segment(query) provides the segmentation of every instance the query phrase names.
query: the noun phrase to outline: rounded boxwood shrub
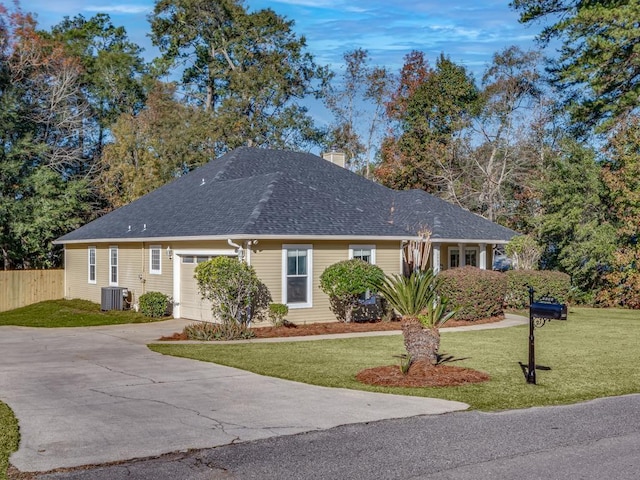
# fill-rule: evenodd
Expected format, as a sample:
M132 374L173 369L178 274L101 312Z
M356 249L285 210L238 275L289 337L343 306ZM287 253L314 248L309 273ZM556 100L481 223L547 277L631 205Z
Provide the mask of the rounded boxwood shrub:
M457 309L454 319L472 321L502 315L504 299L507 288L506 279L502 273L467 266L443 271L438 274L437 293L447 298L451 307Z
M368 291L373 294L377 292L377 287L385 277L384 272L378 266L372 265L360 259L353 259L338 262L327 267L320 277L320 288L330 297L331 307L338 320L351 323L354 314L358 309L360 296Z
M148 292L140 296L139 301L139 307L142 314L149 317L161 317L166 315L169 303L169 299L168 296L160 292Z
M549 295L554 297L561 303L565 303L569 300L571 288L570 276L564 273L556 271L536 270L511 270L504 273L507 280L507 293L505 297L505 304L507 308L520 309L528 307L529 303L529 297L528 286L532 286L535 291L535 301L542 296Z

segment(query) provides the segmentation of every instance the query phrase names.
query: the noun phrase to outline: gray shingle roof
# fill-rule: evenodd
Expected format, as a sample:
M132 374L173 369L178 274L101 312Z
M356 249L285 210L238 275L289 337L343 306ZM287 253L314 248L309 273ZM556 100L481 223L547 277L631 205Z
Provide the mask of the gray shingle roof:
M388 237L401 238L413 237L423 227L430 228L433 239L453 239L507 241L516 233L419 190L399 192L384 187L311 154L243 147L235 150L152 192L58 239L57 243L104 239L115 240L187 237L292 236Z

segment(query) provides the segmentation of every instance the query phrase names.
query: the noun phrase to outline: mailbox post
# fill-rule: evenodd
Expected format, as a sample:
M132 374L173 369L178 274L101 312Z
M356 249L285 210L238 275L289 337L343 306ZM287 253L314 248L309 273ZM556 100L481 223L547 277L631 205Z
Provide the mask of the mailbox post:
M560 304L555 298L548 296L542 297L538 302L534 302L534 291L533 287L529 286L530 313L529 346L529 356L526 377L527 383L536 384L535 344L535 340L534 333L535 327L542 327L549 320L567 320L567 308L566 304Z

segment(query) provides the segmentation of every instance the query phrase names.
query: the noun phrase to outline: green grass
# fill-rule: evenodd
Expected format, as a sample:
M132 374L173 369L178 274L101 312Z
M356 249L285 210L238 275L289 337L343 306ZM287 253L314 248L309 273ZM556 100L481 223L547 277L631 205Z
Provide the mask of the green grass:
M151 349L161 353L217 363L247 370L261 374L318 385L409 395L441 398L465 402L479 410L498 410L573 403L603 397L640 392L640 377L636 371L640 360L640 316L637 311L572 308L567 322L553 321L535 331L537 365L550 366L552 371L537 371L537 385L526 384L519 362L528 363L528 326L469 332L443 332L441 352L463 359L452 364L489 372L491 380L482 384L443 388L394 388L366 386L354 380L357 372L365 368L399 363L393 355L403 353L402 336L375 337L301 342L215 345L150 345Z
M114 310L102 312L99 305L85 300L55 300L41 302L24 307L0 313L0 326L10 325L32 327L78 327L135 323L144 323L160 319L153 319L133 311L118 311Z
M7 480L7 471L9 464L9 458L10 454L18 449L19 435L18 423L10 408L5 404L0 401L0 480Z

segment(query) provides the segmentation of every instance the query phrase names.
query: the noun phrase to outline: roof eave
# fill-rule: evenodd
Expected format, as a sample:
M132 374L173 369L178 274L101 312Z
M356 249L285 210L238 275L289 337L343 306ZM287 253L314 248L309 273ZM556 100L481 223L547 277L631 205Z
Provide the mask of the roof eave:
M154 242L201 241L226 241L227 239L240 240L307 240L311 239L324 240L340 240L369 241L373 240L396 241L401 241L420 240L422 237L410 235L404 236L356 235L318 235L308 234L286 235L274 235L227 234L229 235L181 236L149 237L139 237L131 238L127 237L111 238L96 238L64 240L56 240L52 243L61 245L72 244L103 243L131 243Z

